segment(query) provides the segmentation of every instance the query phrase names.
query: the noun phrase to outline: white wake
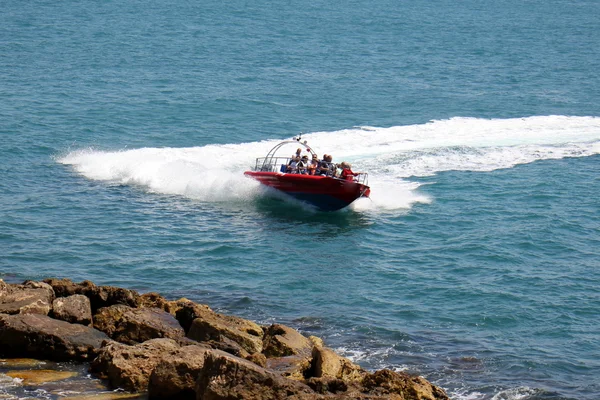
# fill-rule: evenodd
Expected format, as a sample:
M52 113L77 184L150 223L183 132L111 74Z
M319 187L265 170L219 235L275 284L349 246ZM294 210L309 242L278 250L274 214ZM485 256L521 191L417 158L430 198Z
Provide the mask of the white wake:
M428 202L429 198L419 193L419 183L406 178L427 176L450 170L489 171L532 162L536 160L591 156L600 153L600 117L541 116L515 119L497 119L455 118L423 124L385 128L363 127L331 132L315 132L301 136L320 154L333 154L334 162L350 161L355 171L369 171L369 182L372 189L371 201L362 200L353 204L355 209L373 208L390 210L408 208L415 202ZM152 192L177 195L208 202L222 202L252 199L260 195L259 184L243 176L243 172L253 166L255 158L264 156L280 139L257 142L184 148L146 148L110 152L87 149L72 151L57 160L62 164L69 165L88 179L138 186Z

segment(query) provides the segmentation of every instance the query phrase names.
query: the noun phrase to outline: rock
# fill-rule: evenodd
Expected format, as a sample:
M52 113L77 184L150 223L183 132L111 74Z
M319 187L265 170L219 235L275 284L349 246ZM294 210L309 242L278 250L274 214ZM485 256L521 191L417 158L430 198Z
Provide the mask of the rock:
M9 291L10 290L10 286L1 279L0 280L0 299L6 295Z
M195 384L196 380L204 365L204 360L206 355L210 348L197 346L192 346L181 347L178 351L164 355L161 360L156 366L150 376L148 390L150 398L179 399L196 399Z
M312 361L311 357L307 357L298 355L293 355L291 356L271 358L266 358L265 363L265 367L282 375L288 378L303 381L310 373L312 366L311 361Z
M203 367L196 382L196 399L201 400L251 399L255 400L284 399L316 399L316 394L306 385L300 382L288 379L248 361L218 350L211 350L207 354Z
M267 357L280 357L298 355L310 357L312 352L313 344L309 339L293 329L284 325L274 324L265 330L263 345L263 352Z
M53 319L45 315L29 314L19 315L0 315L0 355L11 357L30 357L62 361L76 360L83 361L91 359L95 356L103 341L109 338L105 334L95 329L78 324L71 324L67 322Z
M28 386L63 380L76 376L78 373L71 371L43 370L12 370L4 373L13 378L23 379L22 384Z
M107 307L117 304L123 304L132 307L136 307L138 303L139 295L136 291L127 289L109 286L98 286L89 281L84 281L79 284L74 283L68 279L53 279L45 279L44 282L50 285L54 290L57 297L67 297L76 294L81 294L87 296L90 300L93 313L100 308Z
M384 369L371 373L366 374L362 381L363 388L371 394L380 396L391 395L399 395L401 400L450 400L445 392L440 388L433 385L423 378L416 376L411 376L405 373L393 372L394 371Z
M324 377L325 378L316 378L312 377L306 381L307 385L312 388L316 392L321 394L325 394L332 393L334 394L339 393L344 393L348 391L348 385L343 381L341 379ZM360 396L355 393L347 397L351 398L359 398Z
M267 368L267 360L265 355L261 353L252 353L254 354L250 354L247 356L242 358L248 359L247 360L252 362L255 364L264 368Z
M197 316L194 320L186 336L199 342L208 341L214 341L218 342L225 341L225 337L237 343L246 351L250 353L262 352L262 344L263 330L259 325L251 321L236 317L223 315L206 310L196 308L195 312Z
M319 378L323 377L340 379L346 382L360 381L366 373L361 367L353 363L349 360L336 354L334 351L325 347L314 346L312 354L312 376Z
M110 307L100 308L94 318L94 326L108 335L115 340L127 344L133 344L156 338L169 338L176 339L184 337L184 331L174 316L165 311L155 308L144 308L136 309L123 305L115 305Z
M163 298L160 294L153 292L149 292L151 293L146 293L139 296L137 306L139 308L158 308L170 313L174 315L178 308L177 302L169 301Z
M87 297L83 295L76 294L66 297L60 297L55 299L52 304L52 316L57 319L72 323L76 323L89 326L92 324L92 317L90 301Z
M131 307L119 304L108 307L99 308L93 318L93 327L103 332L112 338L114 338L118 330L124 314L129 311L134 310Z
M170 354L177 354L180 348L178 344L172 339L153 339L145 342L132 346L112 341L108 342L100 351L98 357L91 362L90 370L98 375L103 379L107 379L113 388L121 388L129 391L136 392L146 391L148 386L149 378L154 368L163 358Z
M181 299L176 302L179 307L178 308L175 315L180 324L184 329L187 334L194 320L199 317L207 313L212 313L213 311L206 305L198 304L186 299Z
M28 281L21 285L9 285L3 282L0 288L0 313L9 314L38 314L47 315L51 309L51 305L55 295L53 289L47 284L38 282Z

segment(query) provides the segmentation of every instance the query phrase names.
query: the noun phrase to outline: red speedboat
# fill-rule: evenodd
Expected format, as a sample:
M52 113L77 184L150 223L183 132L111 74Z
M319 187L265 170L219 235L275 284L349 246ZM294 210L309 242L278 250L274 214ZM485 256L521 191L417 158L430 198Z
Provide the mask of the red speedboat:
M277 153L281 154L280 150L285 147L290 148L292 144L300 149L304 149L306 155L310 154L310 159L317 154L307 145L306 141L302 142L298 139L286 141L280 143L270 150L266 157L257 158L254 170L244 172L245 175L257 180L262 184L280 191L296 199L310 204L323 211L333 211L341 209L349 205L360 197L369 197L370 189L368 185L368 174L362 173L343 179L338 177L336 164L329 163L326 172L318 171L317 174L311 175L308 170L291 167L292 156L288 157L278 156Z

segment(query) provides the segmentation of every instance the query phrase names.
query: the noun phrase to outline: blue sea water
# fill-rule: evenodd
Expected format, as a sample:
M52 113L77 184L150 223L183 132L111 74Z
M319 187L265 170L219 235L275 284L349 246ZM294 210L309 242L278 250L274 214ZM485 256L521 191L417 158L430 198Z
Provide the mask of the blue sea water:
M58 276L160 293L170 298L186 297L265 324L278 322L324 338L326 344L369 369L389 368L423 375L457 399L593 400L600 394L600 92L599 1L413 1L182 2L4 0L0 8L0 277L10 282ZM266 191L242 173L275 144L300 133L319 152L352 162L356 170L368 171L372 195L337 213L320 213Z

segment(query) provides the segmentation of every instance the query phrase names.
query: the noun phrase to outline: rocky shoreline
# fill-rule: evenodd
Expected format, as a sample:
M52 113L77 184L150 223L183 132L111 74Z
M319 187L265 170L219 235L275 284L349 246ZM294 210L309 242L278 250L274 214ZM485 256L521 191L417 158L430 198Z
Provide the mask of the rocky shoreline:
M278 324L263 326L251 321L214 312L207 306L184 299L170 301L155 293L140 294L133 290L110 286L99 286L89 281L75 283L68 279L51 279L40 281L26 281L21 284L8 284L0 279L0 357L58 361L89 362L91 373L105 382L112 388L146 396L151 399L196 399L200 400L253 399L348 399L448 400L444 391L421 377L385 370L369 372L331 350L317 336L306 337L292 328Z

